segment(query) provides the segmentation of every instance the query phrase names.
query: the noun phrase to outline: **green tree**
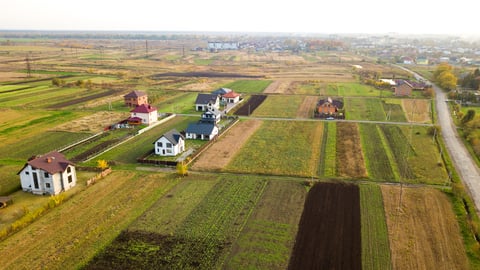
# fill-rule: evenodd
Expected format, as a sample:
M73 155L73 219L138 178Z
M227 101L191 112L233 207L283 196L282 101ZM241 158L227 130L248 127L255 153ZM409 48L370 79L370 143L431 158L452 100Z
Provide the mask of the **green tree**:
M182 161L183 162L178 162L176 167L177 171L177 174L181 176L185 176L189 174L188 173L187 165Z
M461 120L462 124L465 124L469 122L475 118L475 110L469 109L465 115L463 116Z

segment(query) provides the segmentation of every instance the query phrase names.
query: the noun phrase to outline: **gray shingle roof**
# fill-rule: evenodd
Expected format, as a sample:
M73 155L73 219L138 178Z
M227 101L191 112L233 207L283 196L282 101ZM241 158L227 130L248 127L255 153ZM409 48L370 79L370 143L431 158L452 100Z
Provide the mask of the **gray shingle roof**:
M209 104L210 102L215 103L217 98L218 98L218 95L214 94L204 94L200 93L200 95L199 93L195 102L195 104Z
M228 88L220 88L212 92L212 94L222 95L226 94L230 92L232 92L232 90Z
M212 123L199 122L197 123L190 123L185 132L188 133L200 134L207 135L211 135L214 129L215 125Z
M164 137L174 145L176 145L179 143L180 139L180 138L185 139L183 135L179 133L176 129L173 129L167 132L157 139L154 143L160 139L160 138Z

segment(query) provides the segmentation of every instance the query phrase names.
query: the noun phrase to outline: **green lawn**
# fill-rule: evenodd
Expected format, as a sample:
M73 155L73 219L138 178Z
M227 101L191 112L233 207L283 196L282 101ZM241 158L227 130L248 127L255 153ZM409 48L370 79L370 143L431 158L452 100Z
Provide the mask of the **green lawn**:
M268 117L291 118L296 118L299 107L303 101L304 97L302 96L282 96L270 95L254 112L251 116L258 117Z
M241 94L250 93L262 93L268 85L273 82L270 80L240 80L229 83L223 86L223 87L232 89L233 90L238 93L243 93Z
M386 117L381 100L377 98L344 98L345 104L344 104L346 119L351 120L362 120L381 121L385 121Z
M106 160L115 164L137 164L136 159L154 148L153 142L166 132L174 128L175 128L179 131L183 130L187 127L189 123L198 121L198 118L192 117L176 117L171 120L152 129L138 136L136 136L132 139L101 155L86 164L95 166L97 160L101 159Z
M293 122L277 121L264 121L261 127L252 136L232 161L228 165L225 169L228 171L267 174L284 175L305 176L309 177L317 174L319 161L323 127L322 122L307 122L297 121Z

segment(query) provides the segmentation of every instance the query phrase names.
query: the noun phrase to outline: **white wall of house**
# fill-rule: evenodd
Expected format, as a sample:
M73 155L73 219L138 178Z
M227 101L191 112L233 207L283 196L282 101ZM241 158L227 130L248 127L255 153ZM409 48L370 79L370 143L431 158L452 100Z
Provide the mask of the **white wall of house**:
M46 194L50 194L55 195L65 190L65 191L75 186L77 180L75 168L74 166L69 165L66 170L62 173L56 173L52 175L40 169L36 169L28 165L20 172L20 176L21 186L23 191L30 192L41 195Z
M178 144L174 145L169 140L162 136L162 137L158 139L155 143L155 154L162 156L175 156L184 151L185 149L185 144L184 140L180 137Z
M222 101L225 103L237 103L239 102L239 98L241 97L237 96L233 98L228 98L222 97Z
M156 110L149 113L137 113L133 112L131 113L131 117L138 117L142 119L142 124L150 125L158 120L158 110L157 112Z
M186 133L186 138L189 139L196 139L207 140L211 140L217 135L219 131L217 127L215 126L213 129L211 134L202 134L190 133Z

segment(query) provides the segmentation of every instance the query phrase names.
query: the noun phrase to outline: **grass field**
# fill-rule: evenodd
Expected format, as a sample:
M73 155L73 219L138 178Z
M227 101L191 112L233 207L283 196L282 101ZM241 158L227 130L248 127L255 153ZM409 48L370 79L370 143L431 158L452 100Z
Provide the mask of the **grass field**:
M319 122L307 122L297 121L293 122L277 121L264 121L261 127L250 138L234 159L228 165L225 170L233 172L262 173L280 175L305 176L309 177L316 175L319 162L321 142L323 129L323 124ZM281 144L277 143L282 140Z
M52 210L34 223L0 243L0 250L5 256L0 257L0 263L3 269L28 269L37 268L60 269L73 269L85 264L96 254L98 250L110 243L122 230L176 183L176 179L171 179L166 175L121 171L113 173L101 181L70 199L60 206Z
M404 112L401 103L402 105L402 100L397 100L391 99L389 100L382 100L382 103L386 118L387 121L398 122L407 122L407 119Z
M320 158L319 174L320 176L329 177L336 177L336 129L337 125L333 122L329 123L328 122L324 124L325 129L323 134L322 145L322 150L321 154L324 158Z
M266 181L248 177L222 177L190 212L173 232L165 235L155 232L142 231L131 228L123 232L117 239L92 261L86 269L101 269L106 267L125 268L134 266L138 269L184 269L193 268L208 269L219 268L223 263L230 249L231 243L235 241L239 235L263 191L266 185ZM149 211L154 218L159 214L157 209Z
M360 207L361 215L362 253L362 269L375 270L373 269L384 270L392 269L392 265L390 253L389 241L387 227L385 218L382 194L381 190L378 185L370 184L363 184L359 185L360 191Z
M223 87L232 89L234 91L238 93L244 94L247 93L262 93L268 86L268 85L273 82L269 80L240 80L229 83L223 86Z
M377 98L345 98L345 104L344 104L346 119L351 120L364 120L381 121L385 121L386 117L381 101Z
M142 155L153 149L153 142L166 132L174 128L180 131L185 129L188 125L188 123L196 121L188 117L175 117L175 118L144 133L140 136L137 136L127 142L122 144L86 163L88 165L95 166L97 160L102 159L109 161L119 165L122 164L136 164L136 159Z
M362 148L365 154L365 160L368 172L369 178L376 181L395 181L395 176L383 142L378 129L376 125L372 124L360 124L360 128Z
M296 118L299 107L301 105L304 98L303 96L282 96L270 95L254 112L251 116L258 117L268 117L291 118Z
M223 269L286 269L295 238L296 233L307 192L303 186L297 182L278 181L274 179L271 179L251 216L247 222L240 236L231 249L232 250Z

